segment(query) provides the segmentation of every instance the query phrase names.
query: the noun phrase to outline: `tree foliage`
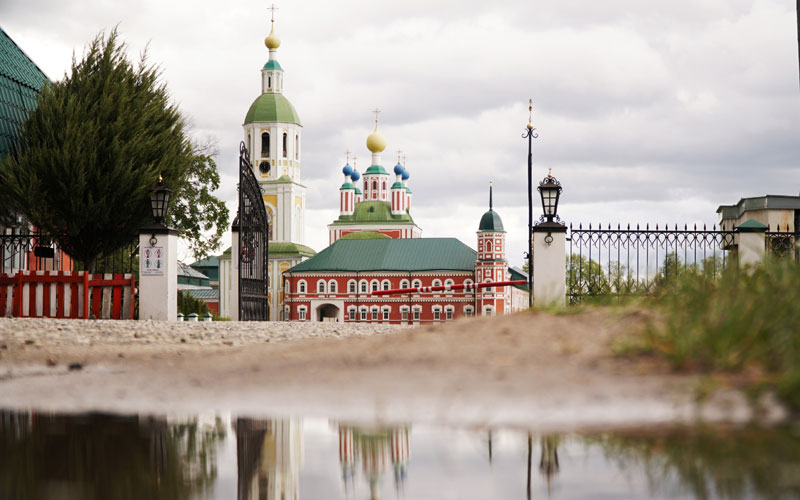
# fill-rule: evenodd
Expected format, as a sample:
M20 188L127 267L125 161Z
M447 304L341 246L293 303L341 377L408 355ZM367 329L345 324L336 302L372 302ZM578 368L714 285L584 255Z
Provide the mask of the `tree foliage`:
M50 234L65 251L91 269L99 255L107 255L135 239L140 227L152 223L149 193L159 177L174 191L172 220L189 240L194 253L201 255L219 244L219 237L227 224L227 210L209 192L220 185L211 151L193 147L186 134L186 123L170 96L157 67L148 64L145 52L136 66L128 60L125 47L114 28L109 34L102 33L89 43L81 61L73 58L71 73L62 80L44 87L36 107L23 126L21 140L16 153L6 159L0 171L0 200L5 207L24 216L31 224ZM200 233L212 229L215 224L218 230L208 239Z

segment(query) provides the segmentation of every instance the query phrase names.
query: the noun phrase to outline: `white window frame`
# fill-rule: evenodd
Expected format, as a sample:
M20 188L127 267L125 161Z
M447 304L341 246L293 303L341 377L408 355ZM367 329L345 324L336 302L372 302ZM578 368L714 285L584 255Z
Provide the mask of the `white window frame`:
M304 306L300 306L298 309L298 319L301 321L305 321L307 318L307 308Z
M405 279L402 279L400 283L400 288L410 288L410 284L409 280Z
M358 314L356 307L352 306L348 309L348 320L353 322L357 320Z
M359 312L360 321L367 321L368 315L368 311L366 307L362 307Z
M358 289L358 286L356 281L351 279L348 283L348 293L351 294L356 294Z
M442 281L438 279L434 279L431 286L442 286Z
M381 283L381 290L389 290L391 287L391 282L388 280L383 280Z
M382 308L382 316L381 314L382 321L390 321L391 308L390 306L386 306Z
M298 283L298 293L301 294L305 294L307 289L307 284L305 280L300 280Z
M405 322L408 321L409 317L409 307L407 306L403 306L400 308L401 316L401 321Z
M367 280L361 280L360 283L360 293L364 294L368 294L369 292L369 284Z
M441 306L434 306L432 309L433 316L433 320L436 321L441 321L441 316L442 310Z
M328 293L332 294L336 294L338 288L336 280L330 280L328 283Z
M466 306L465 305L464 310L465 317L473 317L474 315L474 308L471 306Z
M325 294L326 286L326 281L321 279L317 281L316 293L319 294Z
M454 309L456 309L452 306L446 306L445 309L445 320L450 320L454 319Z
M380 290L380 284L378 280L372 280L370 284L370 293L373 293L379 290Z
M379 308L376 306L372 306L370 310L370 321L378 321L379 316L380 312Z
M421 280L417 279L414 279L411 286L413 288L418 288L422 286L422 284Z

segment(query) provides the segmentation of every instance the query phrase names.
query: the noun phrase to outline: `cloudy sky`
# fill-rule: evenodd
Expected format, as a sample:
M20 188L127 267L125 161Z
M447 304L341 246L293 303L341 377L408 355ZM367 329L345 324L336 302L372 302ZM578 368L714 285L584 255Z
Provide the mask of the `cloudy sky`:
M474 247L478 219L486 209L489 178L494 180L495 205L508 231L510 262L521 266L526 239L527 207L526 190L527 142L520 137L528 120L527 98L534 98L533 121L540 135L534 143L534 177L538 181L550 167L565 187L559 212L568 223L715 223L717 205L734 203L744 196L800 193L800 86L798 82L797 25L794 0L608 0L601 2L578 0L435 1L296 0L278 2L277 30L283 42L277 56L285 71L285 92L303 120L303 183L308 186L307 243L318 251L327 246L326 224L336 217L344 151L350 149L367 165L366 136L371 132L373 107L381 107L381 128L389 143L383 164L393 166L397 149L405 150L414 196L412 214L426 237L453 236ZM168 86L183 112L193 120L195 137L215 136L220 146L219 166L224 182L219 194L234 209L237 146L245 113L260 91L260 70L269 55L262 42L268 31L268 1L218 1L4 0L0 3L0 25L53 80L62 78L74 52L80 57L87 41L117 23L133 58L148 42L151 61L160 64Z

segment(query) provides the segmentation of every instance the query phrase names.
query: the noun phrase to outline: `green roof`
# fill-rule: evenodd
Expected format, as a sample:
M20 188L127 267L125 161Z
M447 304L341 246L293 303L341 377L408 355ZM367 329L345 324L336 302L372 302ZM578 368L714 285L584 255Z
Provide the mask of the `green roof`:
M514 267L509 266L508 271L509 269L510 280L514 281L519 280L528 280L529 277L527 272L522 269ZM514 287L525 291L529 290L528 283L523 285L513 285Z
M740 232L753 232L766 231L768 230L768 226L755 220L751 218L736 227Z
M504 232L502 221L497 213L490 209L482 217L480 221L479 227L478 231L495 232Z
M198 288L196 289L185 289L181 290L183 294L187 294L197 299L219 299L219 289L211 288Z
M270 242L269 243L269 257L286 256L295 256L299 255L308 257L317 254L314 250L304 245L288 242Z
M23 124L31 110L36 107L37 96L43 86L48 80L46 76L36 65L0 27L0 159L4 158L15 146Z
M276 184L293 183L293 182L292 178L287 175L283 175L277 179L273 180L266 181L262 181L263 184Z
M477 254L474 250L455 238L419 238L415 239L376 239L354 240L340 239L317 255L291 268L288 272L351 272L384 271L418 272L427 271L458 271L473 272Z
M269 60L262 69L269 70L282 70L281 66L277 60Z
M289 100L280 93L263 93L253 102L249 109L245 118L244 124L259 122L268 122L293 123L298 125L302 125L298 115Z
M378 165L371 165L364 173L364 175L374 174L389 175L388 173L382 166Z
M356 189L354 185L353 184L349 182L345 182L340 188L340 190L354 190Z
M356 204L353 215L342 215L332 224L337 225L367 223L371 224L375 223L398 224L414 224L413 220L407 212L399 215L392 215L391 210L391 203L384 201L363 201L360 203Z
M391 189L405 189L405 188L402 183L403 182L397 181L391 186Z
M381 233L373 231L355 231L357 232L348 233L342 236L340 239L352 240L375 239L385 239L390 238L388 235Z

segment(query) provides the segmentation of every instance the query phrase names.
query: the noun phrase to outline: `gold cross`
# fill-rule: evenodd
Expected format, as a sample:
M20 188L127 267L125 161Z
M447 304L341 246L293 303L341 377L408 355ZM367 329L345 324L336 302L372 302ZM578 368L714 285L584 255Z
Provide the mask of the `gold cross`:
M270 10L271 10L271 22L274 22L275 19L274 18L275 10L278 10L278 7L274 7L276 6L273 4L267 9Z
M345 152L346 156L346 163L350 163L349 162L351 151L350 153L349 149Z
M375 113L375 121L377 127L378 120L378 116L381 111L380 109L376 107L372 112Z
M354 155L353 158L354 163L353 166L354 170L356 169L357 163L357 156Z
M403 150L397 150L398 156L398 163L401 163L402 151Z

